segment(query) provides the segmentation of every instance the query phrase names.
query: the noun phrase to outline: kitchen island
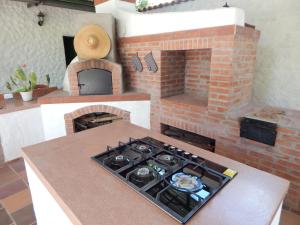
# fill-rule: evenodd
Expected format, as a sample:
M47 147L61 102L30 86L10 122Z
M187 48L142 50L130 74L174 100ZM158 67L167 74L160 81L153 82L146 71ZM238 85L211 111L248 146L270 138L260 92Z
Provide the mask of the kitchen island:
M24 148L23 153L38 224L57 224L61 225L68 224L91 225L106 224L144 224L151 225L180 224L159 208L143 197L91 159L95 155L105 151L107 145L117 146L119 141L127 142L129 137L140 138L149 136L173 145L194 154L237 171L238 175L190 219L187 224L208 225L257 225L278 224L282 202L288 190L289 182L283 179L232 160L148 130L123 121L114 123L56 139Z

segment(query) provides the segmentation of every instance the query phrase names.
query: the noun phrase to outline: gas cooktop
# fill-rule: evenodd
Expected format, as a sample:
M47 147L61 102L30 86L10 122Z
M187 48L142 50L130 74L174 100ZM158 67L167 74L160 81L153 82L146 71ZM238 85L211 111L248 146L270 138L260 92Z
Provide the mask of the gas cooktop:
M97 162L110 172L126 183L139 193L145 196L152 202L181 223L185 223L236 175L237 172L225 167L199 157L176 147L157 140L150 137L146 137L141 139L136 139L130 138L128 143L119 142L119 146L114 148L108 146L107 151L92 157Z

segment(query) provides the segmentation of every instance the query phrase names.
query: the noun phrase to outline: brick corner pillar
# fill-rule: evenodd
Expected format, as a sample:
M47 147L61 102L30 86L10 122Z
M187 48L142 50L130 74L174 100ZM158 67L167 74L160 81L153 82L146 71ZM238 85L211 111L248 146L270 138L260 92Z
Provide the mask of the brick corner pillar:
M254 29L246 27L235 26L235 32L231 35L218 37L214 39L212 46L211 71L210 78L209 95L208 108L209 112L217 113L221 114L231 110L231 109L245 105L251 101L253 80L255 68L257 44L260 36L260 32Z

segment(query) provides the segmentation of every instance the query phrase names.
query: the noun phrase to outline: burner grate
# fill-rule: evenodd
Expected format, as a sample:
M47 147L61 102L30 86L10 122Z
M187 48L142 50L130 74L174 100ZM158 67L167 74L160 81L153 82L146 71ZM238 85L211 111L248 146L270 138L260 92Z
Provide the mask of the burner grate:
M115 148L108 146L105 152L92 157L97 162L114 175L122 180L139 193L143 195L181 223L185 223L234 177L227 176L229 169L225 167L191 154L173 146L150 137L146 137L141 139L130 138L128 143L119 142L119 145ZM183 185L178 189L172 180L179 174L191 177L199 182L199 187L190 189L181 187L188 187L188 183L183 182L192 182L188 179L182 179ZM231 174L238 174L234 171L230 170Z

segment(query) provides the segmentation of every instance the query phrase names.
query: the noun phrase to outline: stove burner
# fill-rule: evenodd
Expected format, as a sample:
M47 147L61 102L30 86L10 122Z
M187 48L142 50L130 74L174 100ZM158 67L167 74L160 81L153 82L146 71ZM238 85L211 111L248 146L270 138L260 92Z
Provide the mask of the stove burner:
M145 186L145 185L154 180L157 176L157 175L154 169L150 167L146 166L138 168L129 176L129 181L130 181L136 185L136 186L141 187Z
M123 161L124 160L124 156L122 155L117 155L115 158L116 161Z
M107 160L105 164L109 167L114 170L117 170L127 165L128 165L130 160L126 157L122 155L116 155L118 156L113 156Z
M174 158L174 156L168 155L162 155L159 157L161 160L168 161L172 161Z
M170 182L172 186L176 189L180 191L187 192L194 192L199 190L203 188L203 185L199 177L190 175L182 172L181 172L173 175Z
M148 154L152 152L151 147L149 145L143 144L139 144L136 146L137 150L141 151L140 152Z
M140 176L145 176L149 175L150 171L149 168L145 167L143 167L137 170L137 175Z
M180 160L172 155L166 154L162 154L157 156L158 161L159 161L168 165L168 166L175 167L173 166L178 166L179 162L179 161Z

